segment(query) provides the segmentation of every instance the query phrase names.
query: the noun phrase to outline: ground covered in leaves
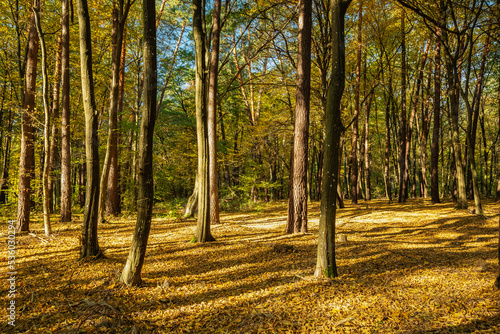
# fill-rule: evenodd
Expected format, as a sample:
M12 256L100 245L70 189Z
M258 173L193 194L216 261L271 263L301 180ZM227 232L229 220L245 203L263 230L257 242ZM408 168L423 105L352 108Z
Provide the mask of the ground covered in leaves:
M337 231L340 239L337 245L337 260L340 278L330 281L319 281L312 278L315 266L319 208L318 202L310 205L309 234L285 235L286 203L269 204L253 212L236 212L221 214L221 224L211 227L217 241L209 244L191 244L195 219L176 219L161 210L155 212L143 272L144 286L137 288L126 287L118 282L118 276L127 256L135 223L134 216L117 218L99 226L99 241L106 257L96 261L78 262L81 215L70 224L54 224L54 235L50 238L44 237L41 219L32 222L32 234L17 235L16 327L7 325L8 288L4 279L0 297L0 332L47 333L301 333L500 333L500 292L493 287L498 268L497 258L498 204L485 203L486 217L479 217L455 208L453 203L433 205L427 200L412 200L404 205L382 201L363 202L357 206L350 205L338 211ZM4 278L7 274L6 245L4 241L0 268ZM7 223L3 221L1 235L6 240Z

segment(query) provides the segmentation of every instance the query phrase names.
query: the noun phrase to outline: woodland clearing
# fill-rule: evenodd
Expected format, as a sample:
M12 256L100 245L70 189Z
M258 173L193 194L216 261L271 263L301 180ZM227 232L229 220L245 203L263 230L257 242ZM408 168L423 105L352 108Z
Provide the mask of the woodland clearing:
M351 205L337 211L337 232L344 241L337 243L338 278L330 281L313 279L316 256L319 203L311 203L309 210L309 234L285 235L286 203L261 204L257 210L245 212L228 212L221 214L221 224L211 227L217 242L202 244L189 244L196 224L195 219L178 219L159 209L155 210L142 276L145 283L140 287L126 287L118 282L118 276L126 260L135 224L134 215L126 215L99 226L99 243L106 257L93 261L78 261L82 216L77 214L69 224L54 223L53 237L44 238L42 216L33 216L31 234L16 235L16 327L7 325L8 287L4 280L1 293L0 332L29 333L320 333L500 333L500 292L493 285L498 269L498 203L484 202L485 217L472 215L465 210L457 210L454 203L431 204L430 200L414 199L402 204L378 200ZM4 277L8 271L5 255L0 267Z

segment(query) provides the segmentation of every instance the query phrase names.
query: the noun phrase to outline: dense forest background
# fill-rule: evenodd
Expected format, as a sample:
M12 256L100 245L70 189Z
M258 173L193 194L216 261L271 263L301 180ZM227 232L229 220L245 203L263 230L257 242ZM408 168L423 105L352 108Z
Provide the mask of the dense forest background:
M403 202L408 198L452 198L460 208L468 208L467 199L474 199L474 213L481 214L481 199L500 198L500 134L499 3L492 1L440 1L433 3L414 1L361 0L345 3L345 88L341 103L341 133L338 158L338 200L350 199L353 204L374 198ZM312 31L301 38L310 42L310 92L305 110L296 106L296 93L302 73L300 40L302 7L293 1L225 1L219 5L220 19L214 14L217 1L200 4L199 13L193 10L198 2L166 1L156 3L157 101L153 148L154 201L175 209L189 205L188 198L200 196L198 186L200 137L196 118L195 41L199 18L206 66L217 45L215 110L216 150L216 182L220 210L248 208L264 202L289 198L298 183L292 182L294 159L306 161L303 182L308 200L321 200L324 168L327 94L336 57L332 60L333 2L314 0L311 4ZM8 0L0 2L2 41L0 57L1 201L5 216L14 219L17 205L18 230L28 229L30 210L58 213L62 222L71 220L71 212L83 211L89 179L86 150L85 88L82 83L81 28L72 2ZM116 0L89 3L91 61L93 77L95 129L97 130L101 203L100 219L137 209L140 153L139 134L142 118L144 75L142 3ZM298 125L305 129L306 150L293 142Z

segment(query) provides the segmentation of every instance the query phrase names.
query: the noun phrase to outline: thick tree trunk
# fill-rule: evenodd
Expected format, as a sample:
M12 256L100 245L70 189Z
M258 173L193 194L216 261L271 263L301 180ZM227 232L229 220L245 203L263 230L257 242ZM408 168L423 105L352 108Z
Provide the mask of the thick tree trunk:
M219 46L220 42L220 22L221 0L215 0L214 5L212 29L212 45L209 74L208 99L208 113L207 117L208 125L207 129L208 133L209 159L210 211L210 220L211 224L220 224L219 213L219 201L217 151L217 119L216 115L217 105L218 75Z
M143 47L144 69L144 99L139 141L139 188L138 209L136 225L131 247L125 266L119 280L128 285L140 285L142 281L141 274L150 230L152 213L154 192L153 181L153 138L156 115L157 68L156 57L156 38L155 15L155 0L143 0L143 15L144 43Z
M35 16L33 11L31 15L29 34L27 62L26 65L25 92L24 96L21 131L21 145L19 169L19 181L18 204L16 232L29 231L31 200L31 195L32 191L30 183L34 173L34 165L35 161L34 150L34 135L33 114L35 110L35 99L36 85L39 38L36 29Z
M209 163L208 140L207 117L207 80L206 76L207 72L207 61L206 34L204 30L203 17L204 8L202 0L193 0L193 37L195 42L196 86L195 94L196 114L197 131L198 153L198 210L197 225L195 235L196 242L207 242L215 240L211 234L210 229L210 204L209 181Z
M287 220L293 225L293 233L308 232L307 219L307 176L308 154L309 122L310 92L311 64L311 37L312 15L312 0L300 0L299 5L299 24L297 70L296 97L294 135L293 156L292 162L293 166L292 181L292 193L289 195L293 197L292 204L293 216Z
M327 277L329 278L338 276L335 255L335 227L336 213L337 183L339 178L338 171L340 134L344 130L341 120L341 100L345 84L345 50L344 27L344 15L351 1L349 0L331 0L332 40L332 75L328 92L326 115L325 160L323 183L323 193L322 193L316 268L315 271L315 277Z
M61 93L61 169L61 199L60 218L61 222L71 222L71 199L72 195L71 190L71 173L70 126L70 73L69 69L70 65L69 52L69 0L62 0L62 32L61 36L62 40L61 63L62 72Z
M92 53L90 21L87 0L77 0L79 29L81 72L83 105L85 113L85 136L86 170L87 175L86 184L85 206L82 229L81 248L80 257L83 258L99 256L101 254L98 242L97 230L98 220L99 180L99 162L98 117L98 112L96 108L94 89L92 66Z

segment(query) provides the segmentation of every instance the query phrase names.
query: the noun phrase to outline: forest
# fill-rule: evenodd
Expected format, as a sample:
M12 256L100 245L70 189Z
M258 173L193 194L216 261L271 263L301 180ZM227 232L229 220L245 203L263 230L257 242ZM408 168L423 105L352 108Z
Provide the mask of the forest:
M1 331L17 333L273 333L278 332L301 333L500 333L500 1L488 0L269 0L265 1L221 0L0 0L0 214L2 243Z

